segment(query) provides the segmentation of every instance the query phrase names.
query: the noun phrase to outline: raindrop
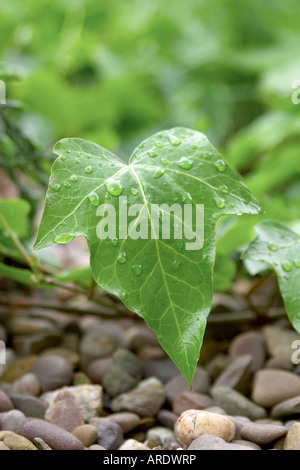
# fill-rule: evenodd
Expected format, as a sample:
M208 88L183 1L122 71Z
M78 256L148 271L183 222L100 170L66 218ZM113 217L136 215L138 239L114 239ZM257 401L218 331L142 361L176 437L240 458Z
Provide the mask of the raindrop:
M181 265L181 261L179 260L175 260L171 263L171 267L174 271L178 271L180 269Z
M224 199L220 198L215 198L215 202L218 208L223 209L225 207L225 203Z
M193 161L185 157L182 157L178 163L179 164L177 165L183 169L187 170L191 169L193 165Z
M66 182L65 181L64 186L66 189L70 189L71 188L71 184L68 182Z
M131 193L134 197L135 196L139 194L139 191L135 188L131 188Z
M165 169L159 168L155 170L154 175L153 174L154 179L158 179L164 175L165 171Z
M275 252L278 251L279 247L278 246L274 244L270 244L269 246L268 244L268 249L271 251Z
M217 171L224 172L226 169L226 165L224 161L222 160L218 160L218 161L214 163L215 167L219 170Z
M157 140L155 141L155 145L158 149L159 148L163 147L163 143L159 140Z
M53 191L58 192L60 189L60 184L55 184L51 186Z
M119 264L124 264L126 262L127 258L127 256L125 252L120 252L117 257L117 260Z
M171 145L175 146L179 146L181 144L181 140L174 136L173 136L169 138Z
M98 194L94 192L91 192L89 196L89 200L93 206L98 207L100 204L100 200Z
M59 234L61 235L57 235L54 240L54 243L61 243L59 244L67 243L73 240L74 238L74 236L69 234Z
M294 260L294 264L296 268L300 268L300 260L296 260L295 262Z
M77 158L75 161L76 164L80 164L80 160Z
M113 247L116 247L118 244L118 239L117 238L113 238L112 240L111 238L111 243Z
M66 157L62 155L60 157L60 161L65 161L66 159Z
M70 177L70 181L73 182L77 182L78 180L77 176L75 175L73 175Z
M93 170L91 166L89 166L85 168L85 173L87 174L91 174Z
M212 153L213 152L204 152L203 157L207 160L211 159Z
M224 193L227 194L229 193L229 188L225 185L220 185L219 189Z
M199 162L198 165L198 167L202 167L203 166L203 162Z
M111 180L106 183L106 188L109 194L110 194L113 196L117 196L121 195L124 189L124 188L120 182L115 180Z
M163 158L161 160L162 165L164 166L168 165L169 161L167 159Z
M291 262L289 261L284 261L281 263L282 269L286 272L291 272L293 268L293 266Z
M199 149L199 147L195 144L194 144L190 147L194 149Z
M133 265L131 268L132 272L138 277L141 276L142 272L142 265Z
M125 300L127 297L127 293L125 291L121 291L119 294L119 296L121 300Z
M148 156L151 158L153 158L157 157L157 153L154 151L152 150L148 152Z

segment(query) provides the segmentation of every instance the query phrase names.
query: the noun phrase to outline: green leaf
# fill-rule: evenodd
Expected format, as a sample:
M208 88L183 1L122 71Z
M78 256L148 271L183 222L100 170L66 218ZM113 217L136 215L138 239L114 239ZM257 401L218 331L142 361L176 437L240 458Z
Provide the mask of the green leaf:
M184 128L175 128L155 135L146 140L133 152L128 165L100 146L80 139L64 139L56 145L54 151L60 156L54 164L45 206L35 245L36 249L67 241L76 236L86 236L91 256L91 269L96 282L106 290L118 296L128 308L144 318L149 327L154 330L162 346L191 383L199 355L212 298L212 282L216 240L215 227L217 219L224 214L258 213L259 205L241 181L203 134ZM182 209L185 204L204 204L204 245L200 250L187 250L186 239L174 239L174 228L178 222L174 216L170 217L171 235L170 239L163 239L156 233L154 238L142 239L123 238L99 239L95 231L100 218L96 214L98 204L109 203L114 206L118 222L120 213L119 207L120 195L127 197L129 208L138 203L142 205L145 220L149 221L148 236L158 210L167 218L171 210L159 208L162 203L171 206L176 202ZM123 229L123 225L117 225L117 231ZM194 229L194 224L183 227Z
M22 199L4 199L0 201L0 215L4 218L6 222L14 233L20 238L26 236L28 232L28 215L30 211L30 206L28 202ZM6 229L3 224L0 216L0 239L8 237L5 233Z
M264 221L256 226L257 237L252 241L246 251L243 253L242 258L245 259L268 264L275 269L278 278L280 290L283 298L287 313L292 324L299 334L300 332L300 237L286 226L280 223L269 221Z
M29 286L40 287L36 281L35 280L32 271L26 269L9 266L1 262L0 263L0 278L6 278L11 279L15 281Z

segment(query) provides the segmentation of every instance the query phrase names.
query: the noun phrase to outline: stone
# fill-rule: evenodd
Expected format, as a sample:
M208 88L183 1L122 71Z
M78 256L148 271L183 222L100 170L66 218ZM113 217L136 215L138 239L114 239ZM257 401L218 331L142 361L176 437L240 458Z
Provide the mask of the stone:
M101 331L93 331L93 330L86 333L81 340L79 345L80 359L80 365L84 371L88 368L89 364L96 359L111 356L116 349L119 345L119 341L114 335L102 333Z
M212 434L222 439L227 442L231 441L235 435L235 427L232 421L226 416L199 410L185 410L178 419L175 426L175 430L176 436L182 446L189 446L192 442L194 440L204 434Z
M290 360L284 357L277 356L271 358L266 362L265 367L267 369L280 369L290 371L294 370L293 369L293 365Z
M12 410L10 411L5 413L1 413L0 416L0 429L5 430L3 429L7 430L17 433L15 434L20 434L21 431L26 421L26 417L25 416L21 411L17 410Z
M272 408L271 413L272 418L276 419L285 418L292 416L300 415L300 396L298 396L293 398L279 403L275 406Z
M158 419L159 423L171 429L174 429L175 424L178 418L177 414L174 413L168 410L163 409L161 410L160 410L157 416L157 421Z
M190 409L204 409L213 405L213 400L207 395L193 392L189 391L184 391L178 395L173 402L172 406L173 412L179 415L184 411Z
M17 394L9 394L16 408L22 412L25 416L38 418L43 419L46 411L46 407L42 401L36 397L29 395L21 394Z
M249 390L249 386L251 383L251 377L252 373L251 368L252 360L252 356L248 355L244 355L234 359L232 363L219 375L214 384L214 387L223 386L232 388L244 394L246 394Z
M0 451L5 450L10 450L10 448L6 446L3 442L0 442Z
M219 354L213 358L206 364L205 368L207 371L212 381L215 381L220 374L229 366L232 361L232 359L228 356L224 354Z
M109 368L111 362L111 358L109 357L107 358L97 359L91 362L87 369L87 374L88 376L94 383L101 384L106 373Z
M54 332L42 332L34 334L29 335L15 336L12 339L13 348L20 357L24 357L32 355L38 354L45 349L56 346L60 343L61 339L61 334L58 332L52 331Z
M269 326L264 328L263 332L268 352L271 357L278 357L285 358L291 362L292 362L292 355L295 351L292 347L293 341L300 341L300 336L294 331L287 329L274 326Z
M246 417L240 416L229 416L230 420L231 419L235 426L235 433L234 440L242 440L241 430L247 423L251 423L250 419Z
M71 365L68 360L60 356L48 355L40 358L34 365L32 369L32 373L34 373L38 379L40 383L42 392L52 391L65 385L69 385L72 381L73 375L73 370Z
M123 413L118 413L110 414L107 418L118 424L122 429L124 434L128 433L139 426L141 422L140 418L137 414L128 412L121 412Z
M171 380L179 374L179 371L177 367L174 362L169 359L165 359L163 360L149 360L143 364L143 369L145 377L149 377L154 376L158 378L164 384Z
M231 444L234 444L241 445L245 447L249 447L250 449L257 450L262 450L261 447L253 442L248 441L244 440L235 440L231 441Z
M18 379L24 375L30 372L33 366L38 359L38 357L36 356L28 356L30 357L22 358L18 359L13 362L7 366L1 378L2 381L6 382L11 383Z
M150 448L149 447L134 439L129 439L125 441L124 442L119 448L119 450L129 450L133 451L140 450L150 450Z
M291 428L288 432L286 438L284 442L284 450L300 450L300 423L294 423Z
M77 427L73 430L72 434L78 438L85 447L89 447L94 444L97 440L98 436L98 431L96 427L90 424L85 424Z
M155 426L153 427L147 431L146 436L147 440L148 440L154 436L158 437L162 444L164 444L165 440L174 436L174 432L168 428L161 426ZM150 448L149 444L148 445Z
M41 438L37 437L38 438L34 438L33 441L34 445L36 446L38 450L52 450Z
M52 423L42 420L36 419L32 419L27 421L24 425L22 432L22 435L31 441L38 437L42 439L48 446L54 450L83 450L84 447L78 438L73 435L67 431Z
M135 387L141 379L143 374L143 369L138 359L132 352L125 349L119 349L112 355L112 360L103 378L102 385L110 397L114 397Z
M77 386L72 386L64 388L73 395L78 403L82 411L84 421L87 422L92 418L99 415L102 411L103 401L103 391L101 385L81 385ZM56 397L63 389L59 389L52 392L49 392L41 396L41 400L45 403L47 407L51 406Z
M113 399L111 403L111 408L114 412L125 411L129 411L137 414L140 416L155 416L162 406L165 401L165 392L162 384L158 379L150 378L141 382L136 388L129 392L120 395Z
M24 375L18 379L13 383L12 390L13 393L20 394L31 395L36 397L39 396L41 390L39 381L35 375L31 373L29 373Z
M147 346L153 346L155 347L160 345L154 333L150 329L145 326L134 326L127 329L124 334L128 345L128 348L134 351L138 351L138 350Z
M180 374L173 379L168 382L165 386L167 401L172 404L177 395L184 391L190 391L190 387L188 382L182 374ZM210 378L208 373L204 368L197 367L194 377L192 385L192 390L199 393L208 394L210 387Z
M253 442L261 446L266 445L283 437L287 434L287 430L284 426L280 426L268 424L247 423L241 430L241 435L243 439Z
M230 415L246 416L247 417L254 420L257 419L265 418L267 413L265 409L258 405L253 402L243 395L237 391L228 387L217 387L212 389L212 395L214 399L216 404L221 407Z
M203 450L223 450L223 448L226 444L226 442L221 438L215 435L209 434L204 434L199 437L193 440L189 446L188 447L188 451Z
M11 410L14 409L14 406L11 400L7 394L3 391L0 388L0 413L6 412Z
M73 377L73 384L74 386L81 385L87 385L92 384L91 380L89 378L84 372L80 371L75 371Z
M57 348L50 348L42 352L41 357L50 356L56 355L54 356L59 356L67 360L71 365L74 370L77 366L79 362L79 355L75 352L65 348L59 347L55 347Z
M33 450L37 450L36 446L29 440L24 437L14 433L14 432L9 431L5 436L3 440L3 442L9 449L14 450L26 450L24 451Z
M45 415L45 419L53 423L70 432L71 432L76 428L84 424L83 414L82 410L73 394L69 392L66 388L59 392L51 404L48 408Z
M95 444L91 446L86 450L98 451L101 450L108 450L103 447L99 445Z
M263 336L259 333L254 331L249 331L251 332L242 333L235 337L231 343L229 350L229 355L234 359L244 355L250 355L252 359L251 366L251 371L255 372L263 367L266 358L266 354Z
M267 408L270 408L283 401L296 396L300 394L300 377L293 373L281 370L271 369L262 369L255 374L252 395L252 399L258 404Z
M91 425L95 426L98 431L97 443L102 446L109 450L116 450L120 447L123 442L123 432L121 427L116 423L106 418L93 418L90 422Z

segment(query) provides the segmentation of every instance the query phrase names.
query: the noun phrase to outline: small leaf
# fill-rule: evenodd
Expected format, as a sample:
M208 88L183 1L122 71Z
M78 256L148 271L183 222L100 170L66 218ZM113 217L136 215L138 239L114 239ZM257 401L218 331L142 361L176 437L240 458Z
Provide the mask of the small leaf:
M280 290L282 295L288 316L295 329L300 333L300 237L286 226L277 222L265 221L256 226L257 237L252 241L242 256L243 259L251 260L257 262L261 262L264 267L266 263L275 269L278 278Z
M30 206L28 202L22 199L4 199L0 201L0 215L4 218L6 222L14 233L20 238L26 236L28 232L28 215L30 211ZM6 229L3 224L0 216L0 239L9 237L6 233Z
M217 219L224 214L256 214L259 210L259 205L241 181L203 134L184 128L175 128L155 135L146 140L133 152L128 165L100 146L80 139L64 139L57 144L54 150L59 156L53 166L43 215L35 245L36 249L43 248L76 236L86 236L90 252L92 273L97 283L106 290L118 296L128 308L144 318L149 327L154 330L162 346L191 384L197 363L212 299L212 282L216 240L215 227ZM143 209L140 214L149 224L148 233L154 225L154 217L170 217L170 238L164 239L154 232L154 237L132 239L129 235L120 236L119 229L124 230L124 224L118 222L116 234L106 239L99 239L96 233L99 217L95 214L101 204L108 203L114 207L118 221L121 211L119 207L120 197L126 197L129 209L139 202ZM175 202L182 208L187 204L204 204L204 245L195 250L186 250L186 238L176 239L173 231L178 221L163 204L172 206ZM191 222L183 228L195 228Z

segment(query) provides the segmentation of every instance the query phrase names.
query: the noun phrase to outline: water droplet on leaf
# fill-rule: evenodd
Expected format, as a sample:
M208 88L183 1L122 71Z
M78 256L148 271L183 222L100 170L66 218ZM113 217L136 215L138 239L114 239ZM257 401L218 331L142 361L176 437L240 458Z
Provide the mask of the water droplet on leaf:
M224 199L220 198L215 198L215 202L218 208L223 209L225 207L225 203Z
M151 151L148 152L148 156L151 158L153 158L157 157L157 153L156 152L151 150Z
M291 262L289 261L284 261L281 263L282 269L286 272L291 272L293 268L293 266Z
M100 204L100 200L98 194L94 192L91 192L89 196L89 200L93 206L98 207Z
M67 243L73 240L74 238L74 236L69 234L59 234L61 235L57 235L54 240L54 243L60 244Z
M135 188L131 188L131 193L134 197L135 196L139 194L139 191Z
M142 272L142 265L133 265L131 268L132 272L138 277L141 276Z
M106 183L107 192L113 196L117 196L121 195L124 189L124 188L120 182L116 180L111 180Z
M173 136L169 138L171 145L175 146L179 146L181 144L181 140L176 137L177 136Z
M269 250L274 252L278 251L279 247L278 246L274 244L270 244L268 247Z
M58 192L60 189L60 184L55 184L51 186L53 191Z
M193 161L185 157L182 157L179 161L177 165L183 169L187 170L191 169L193 165Z
M91 166L89 166L85 168L85 173L87 174L91 174L93 170Z
M75 175L73 175L70 177L70 181L73 182L77 182L78 180L77 176Z
M117 260L119 264L124 264L126 262L127 258L127 256L125 252L120 252L117 257Z
M181 265L181 261L179 260L175 260L171 263L171 267L174 271L178 271L180 269Z
M219 161L215 162L215 167L219 170L217 171L224 172L226 169L226 165L224 161L222 160L217 160Z
M164 175L165 171L165 169L159 168L155 170L154 175L153 174L154 179L158 179L162 176Z

